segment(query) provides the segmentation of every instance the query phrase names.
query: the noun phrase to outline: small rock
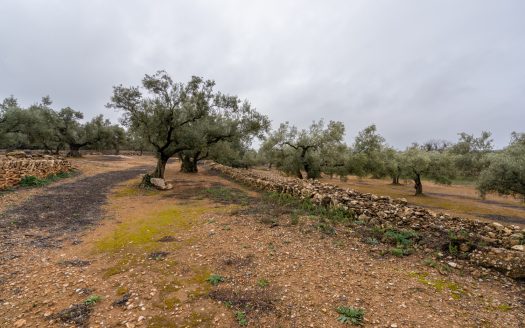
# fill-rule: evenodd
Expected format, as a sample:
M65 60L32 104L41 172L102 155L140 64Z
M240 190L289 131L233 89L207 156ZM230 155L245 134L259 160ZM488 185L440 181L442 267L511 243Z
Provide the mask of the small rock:
M151 184L158 189L162 190L166 190L167 188L166 184L164 179L158 178L151 178L150 181Z
M515 245L511 247L511 249L519 251L525 251L525 245Z
M20 319L18 320L14 323L14 327L22 327L26 324L26 320L24 319Z

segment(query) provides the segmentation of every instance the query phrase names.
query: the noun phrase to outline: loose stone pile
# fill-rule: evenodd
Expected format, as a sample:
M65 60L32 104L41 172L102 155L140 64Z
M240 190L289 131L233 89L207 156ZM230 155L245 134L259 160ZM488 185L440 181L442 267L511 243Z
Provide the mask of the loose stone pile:
M370 226L376 226L388 229L411 229L418 232L421 237L420 243L423 247L440 251L446 251L452 247L474 264L495 269L517 279L525 279L525 230L516 225L504 225L497 223L489 223L452 216L442 213L436 213L421 207L408 205L406 199L396 199L386 196L378 196L349 189L344 189L328 184L313 180L303 180L272 175L257 171L237 169L213 163L211 168L241 183L266 191L289 194L302 199L309 199L314 203L320 206L340 208L353 212L356 218Z
M4 189L18 184L23 177L28 176L34 176L41 179L57 173L70 171L73 168L70 162L60 157L56 157L48 155L30 155L20 151L7 153L5 157L0 158L0 189Z

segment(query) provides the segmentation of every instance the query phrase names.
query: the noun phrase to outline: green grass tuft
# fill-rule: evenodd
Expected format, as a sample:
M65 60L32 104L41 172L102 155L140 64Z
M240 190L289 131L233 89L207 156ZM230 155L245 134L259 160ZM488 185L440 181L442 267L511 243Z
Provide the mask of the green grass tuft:
M72 176L72 172L61 172L56 174L47 176L46 178L41 179L35 176L24 176L19 182L19 186L24 187L41 187L56 181Z
M264 288L268 286L269 286L269 281L266 279L262 278L257 281L257 285L262 288Z
M207 279L208 282L212 285L218 285L219 283L224 281L224 277L220 275L215 274L211 274Z
M247 317L245 312L243 311L238 311L234 313L237 321L240 326L246 326L248 323Z
M101 301L102 299L102 297L98 295L92 295L88 297L84 302L85 305L93 305Z

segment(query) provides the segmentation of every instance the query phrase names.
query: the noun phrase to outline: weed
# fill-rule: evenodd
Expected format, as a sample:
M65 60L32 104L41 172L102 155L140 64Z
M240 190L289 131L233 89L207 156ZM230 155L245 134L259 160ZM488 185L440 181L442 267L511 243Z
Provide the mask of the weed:
M294 209L292 216L292 220L296 214L303 214L322 217L333 222L347 223L355 218L355 214L350 210L346 210L342 208L328 208L316 205L309 199L300 199L288 194L273 192L264 194L263 199L268 203L275 204Z
M351 307L345 307L341 306L336 309L337 311L340 315L337 320L341 322L342 323L351 323L355 325L361 325L363 324L364 316L365 312L364 309Z
M98 295L92 295L88 297L84 302L85 305L93 305L101 301L102 299L102 297Z
M73 174L70 172L59 172L59 173L52 175L50 175L42 179L39 178L35 176L25 176L19 181L19 185L22 187L41 187L61 179L63 179L71 176Z
M247 317L245 312L243 311L238 311L234 313L237 321L240 326L246 326L248 323Z
M374 237L367 237L364 241L366 244L375 245L379 244L380 243L379 240Z
M25 176L20 180L19 185L22 187L32 187L41 186L45 185L45 181L38 178L35 176Z
M344 242L341 240L335 240L334 242L333 240L333 244L335 247L339 247L340 248L344 246Z
M264 288L268 286L269 286L269 281L266 279L262 278L257 281L257 285L262 288Z
M271 311L275 309L274 302L276 299L270 288L264 289L247 290L243 289L219 288L209 293L209 297L214 300L219 301L224 303L228 302L228 304L237 309L244 311Z
M331 224L321 222L317 224L317 228L323 233L327 235L335 235L336 233L335 229Z
M215 274L211 274L207 279L207 280L211 285L215 286L219 284L219 283L224 281L224 277L220 275Z
M434 268L436 268L438 264L434 259L430 258L425 258L423 262L424 265Z
M383 234L382 240L392 245L395 245L395 247L389 250L390 254L400 257L409 255L413 252L412 246L415 240L418 236L416 232L411 230L402 230L388 229Z
M448 251L450 254L450 255L454 256L458 255L458 246L454 244L451 241L448 246Z
M501 304L499 305L498 305L494 308L496 309L503 312L507 312L511 310L512 308L513 307L507 304Z
M299 222L299 218L298 214L294 211L290 214L290 224L293 225L297 225Z
M389 253L395 256L399 257L403 257L405 255L404 253L404 249L400 248L390 248L389 251Z
M248 195L247 195L241 190L228 187L217 185L203 191L204 195L208 197L217 202L224 203L239 203L243 205L248 205L250 200Z
M427 257L427 258L423 260L423 264L430 267L435 269L439 271L442 274L444 274L451 271L450 266L444 264L437 261L429 257Z
M413 244L413 240L418 236L416 232L411 230L402 230L388 229L384 234L384 238L387 242L394 243L399 247L407 247Z

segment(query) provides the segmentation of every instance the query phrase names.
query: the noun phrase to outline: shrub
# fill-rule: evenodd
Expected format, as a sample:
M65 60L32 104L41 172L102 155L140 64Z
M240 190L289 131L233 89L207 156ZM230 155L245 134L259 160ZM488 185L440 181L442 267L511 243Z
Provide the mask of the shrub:
M40 179L35 176L25 176L20 180L19 185L23 187L32 187L41 186L45 185L45 181Z

